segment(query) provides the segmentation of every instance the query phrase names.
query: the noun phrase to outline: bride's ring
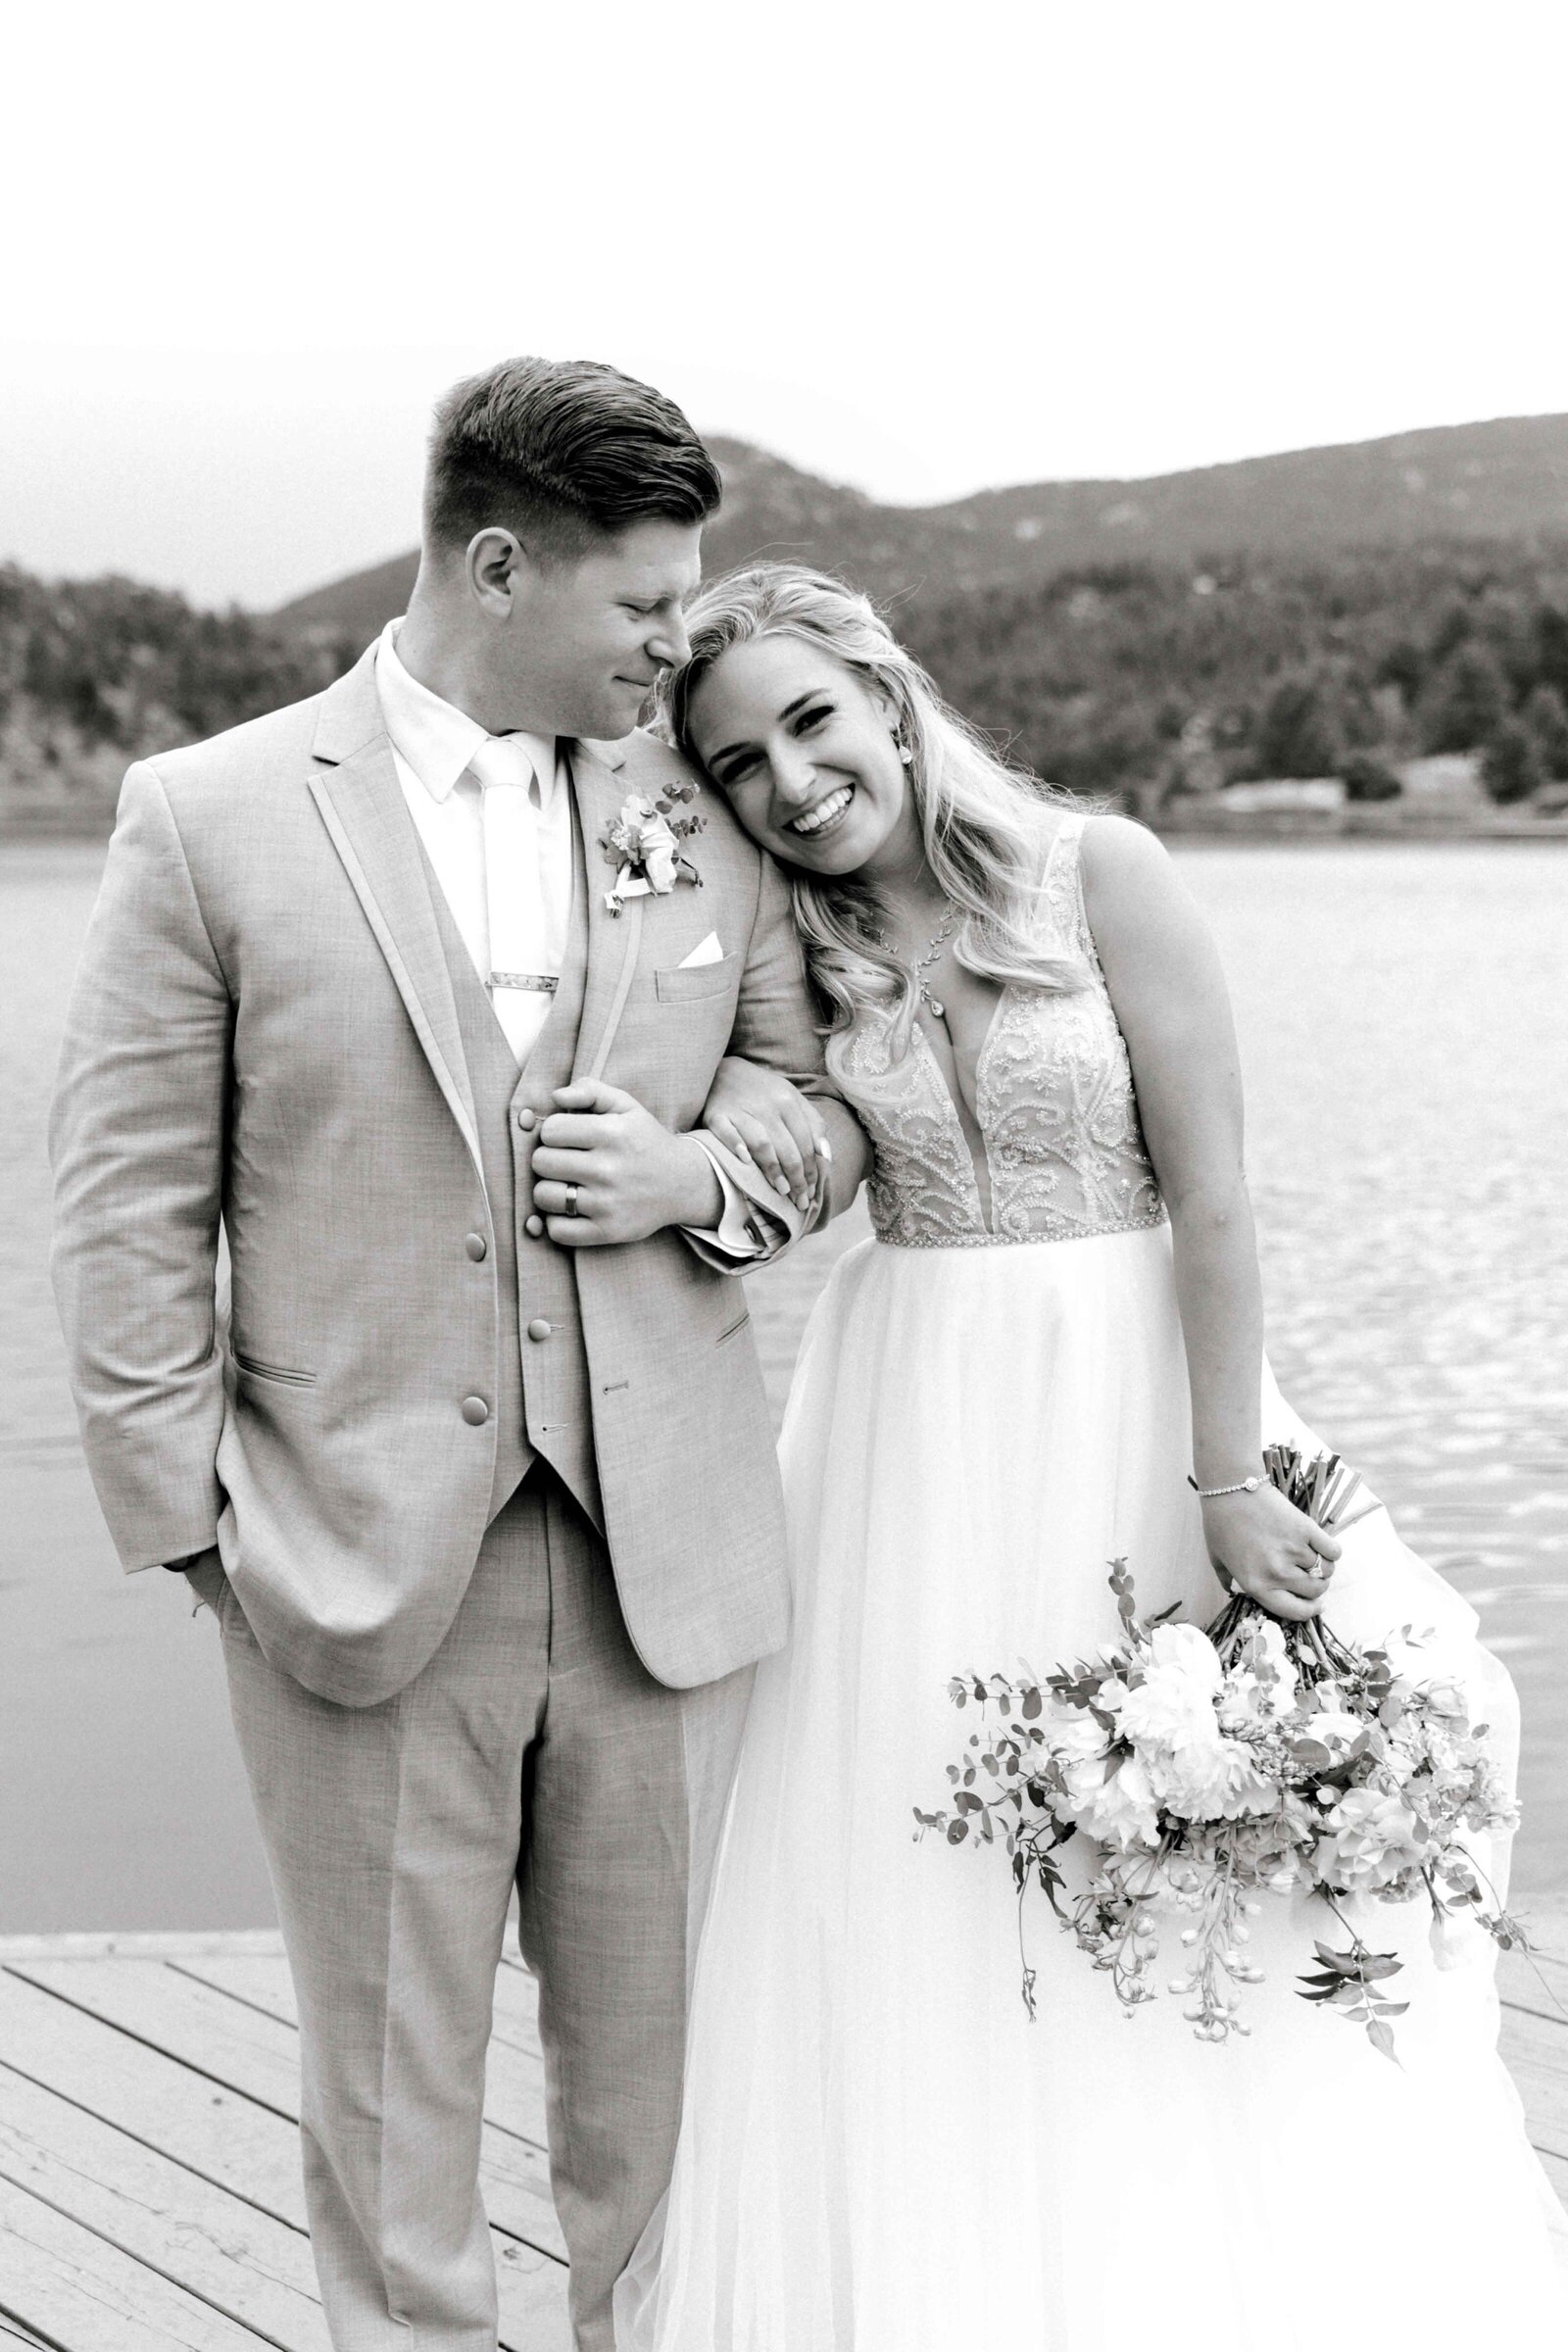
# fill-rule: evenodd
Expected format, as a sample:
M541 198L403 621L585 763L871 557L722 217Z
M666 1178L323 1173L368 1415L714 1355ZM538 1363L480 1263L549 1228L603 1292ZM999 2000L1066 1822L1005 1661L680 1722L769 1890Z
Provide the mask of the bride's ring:
M1315 1581L1326 1581L1330 1571L1330 1564L1320 1556L1316 1556L1306 1572Z
M564 1187L564 1199L562 1213L567 1217L579 1217L581 1213L578 1204L580 1186L574 1182L567 1182Z

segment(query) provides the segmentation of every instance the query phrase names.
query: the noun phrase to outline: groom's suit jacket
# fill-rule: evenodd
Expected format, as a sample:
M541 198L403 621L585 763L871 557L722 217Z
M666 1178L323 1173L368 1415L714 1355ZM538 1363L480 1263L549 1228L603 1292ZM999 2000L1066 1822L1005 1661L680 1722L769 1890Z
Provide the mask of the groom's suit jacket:
M676 755L646 736L568 747L577 827L577 901L560 1000L520 1076L498 1064L487 1012L403 799L368 656L325 695L130 769L70 1011L51 1136L58 1189L54 1270L87 1456L106 1517L127 1571L218 1544L236 1596L265 1652L312 1690L347 1704L375 1703L403 1687L434 1653L458 1608L488 1522L535 1452L544 1454L605 1530L631 1639L655 1677L677 1688L714 1679L779 1645L788 1624L781 1505L770 1427L741 1291L701 1244L668 1230L639 1244L567 1252L525 1232L527 1152L556 1086L590 1073L627 1090L673 1130L696 1125L718 1060L729 1050L782 1069L824 1100L844 1197L860 1156L858 1132L825 1082L786 885L711 794L692 850L703 881L610 911L601 835L626 796L682 772ZM220 1221L232 1263L227 1329L215 1303ZM779 1208L753 1170L728 1162L739 1183ZM684 962L711 930L722 959Z

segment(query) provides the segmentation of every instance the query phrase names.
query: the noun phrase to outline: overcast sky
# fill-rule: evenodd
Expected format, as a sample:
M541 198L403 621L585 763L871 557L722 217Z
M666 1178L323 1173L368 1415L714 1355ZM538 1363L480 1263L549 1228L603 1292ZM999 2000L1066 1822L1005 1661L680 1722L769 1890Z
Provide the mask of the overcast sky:
M1568 409L1568 334L1562 308L1567 6L1558 0L576 0L409 11L350 4L42 6L8 29L0 299L0 552L49 574L115 568L212 600L265 605L412 544L427 404L454 377L514 350L609 359L671 391L703 428L738 433L887 499L927 502L1012 480L1140 474L1480 416Z

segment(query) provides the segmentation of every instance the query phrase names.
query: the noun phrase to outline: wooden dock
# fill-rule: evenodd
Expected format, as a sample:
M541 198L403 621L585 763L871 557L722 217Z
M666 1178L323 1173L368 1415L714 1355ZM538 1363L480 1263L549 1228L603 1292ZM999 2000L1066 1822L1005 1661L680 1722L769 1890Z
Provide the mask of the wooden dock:
M0 2352L330 2352L307 2242L296 2135L298 2072L292 1992L278 1938L269 1934L16 1936L0 1939ZM510 1956L498 1971L481 2176L497 2260L503 2352L567 2352L564 2250L548 2189L542 2076L532 1977ZM1539 1970L1510 1955L1502 1959L1503 2050L1525 2102L1532 2135L1560 2198L1568 2205L1568 1900L1520 1902L1537 1940Z

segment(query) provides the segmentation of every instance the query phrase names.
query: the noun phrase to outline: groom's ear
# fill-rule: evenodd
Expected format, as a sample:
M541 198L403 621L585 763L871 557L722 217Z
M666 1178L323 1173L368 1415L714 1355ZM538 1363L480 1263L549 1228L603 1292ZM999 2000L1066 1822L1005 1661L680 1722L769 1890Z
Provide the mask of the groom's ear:
M521 542L512 531L498 526L482 530L470 541L466 552L466 566L470 593L493 619L509 619L518 593L525 590L532 567Z

